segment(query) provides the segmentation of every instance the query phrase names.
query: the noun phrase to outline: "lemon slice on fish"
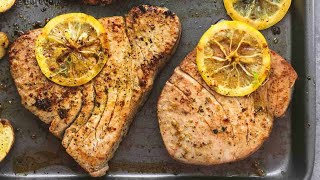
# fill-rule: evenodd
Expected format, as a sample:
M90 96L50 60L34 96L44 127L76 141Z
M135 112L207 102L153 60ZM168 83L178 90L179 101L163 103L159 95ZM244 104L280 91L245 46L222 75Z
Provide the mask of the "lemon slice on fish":
M260 32L254 28L244 23L236 21L222 21L212 26L202 37L197 47L197 55L196 60L199 72L204 80L209 86L211 88L221 95L230 96L244 96L249 94L256 90L265 80L269 74L270 68L270 54L266 40Z
M36 58L41 70L45 76L55 83L65 86L78 86L87 83L97 75L103 68L108 58L107 52L108 50L108 46L105 29L99 21L93 17L82 13L71 13L58 16L49 21L43 29L36 42Z
M233 20L240 21L247 23L259 30L267 29L280 21L286 14L291 4L291 0L224 0L224 5L226 10L228 14Z

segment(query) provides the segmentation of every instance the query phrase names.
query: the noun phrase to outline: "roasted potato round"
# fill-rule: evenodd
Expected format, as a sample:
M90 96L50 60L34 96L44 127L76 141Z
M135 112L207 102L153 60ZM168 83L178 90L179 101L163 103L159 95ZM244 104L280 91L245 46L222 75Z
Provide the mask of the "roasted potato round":
M16 0L0 0L0 13L2 13L10 9L14 4Z
M0 59L1 59L5 56L6 52L6 48L7 49L9 44L9 40L6 34L2 32L0 32Z
M0 162L6 157L10 150L14 142L14 130L10 122L11 121L9 121L5 119L0 119Z

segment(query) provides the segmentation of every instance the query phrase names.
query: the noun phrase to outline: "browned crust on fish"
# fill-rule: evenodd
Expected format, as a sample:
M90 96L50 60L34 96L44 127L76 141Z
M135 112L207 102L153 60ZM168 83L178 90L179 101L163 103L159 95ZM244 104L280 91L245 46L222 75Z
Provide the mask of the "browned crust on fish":
M72 122L81 108L81 93L80 91L81 87L64 87L56 84L50 81L42 74L35 58L35 41L37 37L41 32L39 28L38 30L33 30L18 38L11 46L9 53L10 70L16 86L21 97L22 103L25 107L38 117L44 122L48 124L53 122L56 123L63 121L68 122ZM61 135L55 134L59 137Z

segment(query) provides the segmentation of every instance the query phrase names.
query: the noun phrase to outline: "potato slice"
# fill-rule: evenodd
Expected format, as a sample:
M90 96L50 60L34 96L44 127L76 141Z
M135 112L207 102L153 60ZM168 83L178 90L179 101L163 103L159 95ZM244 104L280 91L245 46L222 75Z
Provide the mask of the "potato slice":
M14 4L16 0L0 0L0 13L2 13L10 9Z
M9 121L5 119L0 119L0 162L4 159L9 152L14 142L14 130Z
M7 49L9 44L9 40L6 34L2 32L0 32L0 59L1 59L5 56L6 52L6 48Z

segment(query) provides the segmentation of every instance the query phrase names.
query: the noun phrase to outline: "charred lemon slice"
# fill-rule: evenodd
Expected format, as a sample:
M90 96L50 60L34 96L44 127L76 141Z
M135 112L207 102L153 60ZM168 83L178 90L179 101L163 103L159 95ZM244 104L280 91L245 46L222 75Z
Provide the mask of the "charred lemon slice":
M270 68L270 54L267 43L263 35L256 29L244 23L236 21L222 21L211 27L202 37L197 47L197 56L196 60L199 72L206 83L219 94L229 96L244 96L249 94L256 90L268 76Z
M78 86L87 83L97 75L104 66L107 60L107 54L108 46L105 31L103 25L93 17L82 13L71 13L58 16L49 21L43 29L36 42L36 58L41 70L46 77L58 84L65 86Z
M0 119L0 162L4 159L9 152L14 142L14 131L9 121L8 120Z
M224 5L226 9L229 16L234 20L241 21L249 24L259 30L262 30L270 27L277 23L284 17L288 10L291 4L291 0L224 0Z
M4 12L8 10L14 5L15 1L16 0L0 0L0 13Z
M7 49L9 44L9 40L7 36L4 32L0 32L0 60L4 57L6 53L6 49Z

